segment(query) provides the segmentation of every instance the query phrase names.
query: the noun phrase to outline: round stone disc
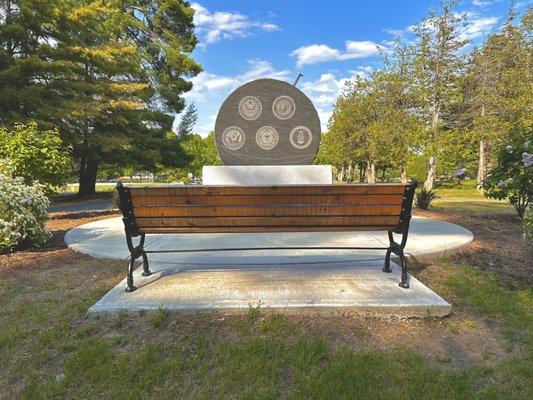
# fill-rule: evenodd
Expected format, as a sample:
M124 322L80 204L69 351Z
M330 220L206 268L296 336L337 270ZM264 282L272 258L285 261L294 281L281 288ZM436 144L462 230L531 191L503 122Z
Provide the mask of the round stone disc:
M229 95L220 108L215 125L215 137L217 150L224 165L295 165L312 164L319 147L321 130L318 114L310 99L296 87L286 82L273 79L258 79L241 86Z

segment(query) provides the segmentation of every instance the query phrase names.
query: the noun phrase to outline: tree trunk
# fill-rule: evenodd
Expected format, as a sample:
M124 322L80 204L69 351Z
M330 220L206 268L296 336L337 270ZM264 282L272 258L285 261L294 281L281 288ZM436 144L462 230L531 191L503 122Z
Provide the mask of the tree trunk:
M375 164L373 162L369 162L367 168L367 183L371 184L375 184L376 182Z
M94 157L90 156L87 158L82 158L80 165L79 178L79 190L78 194L83 197L87 195L94 194L95 190L97 174L99 163Z
M343 182L344 182L345 169L345 165L343 164L342 163L338 174L338 181Z
M407 172L405 168L403 168L401 172L400 179L401 179L401 183L406 183L408 182L407 177Z
M386 178L386 170L387 170L386 168L382 168L380 180L381 182L385 182Z
M349 161L348 166L346 173L346 178L348 183L352 183L353 181L353 161Z
M431 127L433 136L432 141L434 146L437 139L437 137L440 121L440 116L441 106L440 97L436 97L433 103L432 116ZM427 177L423 187L427 190L432 190L434 186L436 178L436 157L433 155L431 155L428 160L427 167Z
M488 167L487 157L488 155L488 142L483 138L481 138L479 146L479 164L478 168L477 181L479 184L486 179Z
M427 165L427 178L424 184L424 188L427 190L431 190L433 189L436 178L436 158L435 156L431 156L428 160Z
M361 162L358 164L359 170L359 182L361 182L361 183L365 181L366 172L367 164L363 162Z

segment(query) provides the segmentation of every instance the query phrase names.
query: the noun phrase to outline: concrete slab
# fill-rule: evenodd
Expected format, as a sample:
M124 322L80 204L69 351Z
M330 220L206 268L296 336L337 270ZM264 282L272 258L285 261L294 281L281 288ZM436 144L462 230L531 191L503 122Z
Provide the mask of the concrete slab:
M239 251L161 254L149 254L153 276L141 277L141 267L134 274L138 290L132 293L125 293L126 281L122 281L91 308L89 313L114 312L123 309L134 311L156 309L160 307L184 312L237 311L260 304L262 308L274 308L289 312L308 312L409 317L445 316L451 311L451 305L411 276L411 288L407 290L399 288L400 268L394 264L392 274L382 273L384 252L376 250L333 250L313 249L312 246L386 246L388 242L386 234L375 232L329 232L321 233L198 234L166 235L148 235L146 243L147 249L194 249L243 247ZM122 220L117 217L82 225L68 232L64 240L73 249L96 257L126 259L129 255L125 243ZM474 238L471 232L457 225L437 220L413 217L407 251L411 255L448 252L466 244ZM304 250L267 250L251 251L247 247L310 246Z
M314 262L315 257L320 256L320 261L334 262L348 258L352 260L382 260L385 252L377 250L348 251L342 250L318 250L311 247L342 246L388 246L388 239L386 233L380 232L312 232L310 233L256 233L182 234L148 235L145 247L150 250L171 249L194 249L243 247L243 252L217 252L168 254L150 254L150 261L167 263L182 262L219 262L222 258L229 264L242 263L265 264L273 264L272 257L276 255L276 263L282 263L298 261L302 263ZM120 217L97 221L74 228L66 234L65 241L73 250L99 258L126 259L129 255L125 241L123 224ZM474 240L470 231L455 224L427 218L413 217L405 253L416 256L427 254L450 252ZM279 251L245 251L251 247L279 247L281 246L303 246L311 248L303 250Z
M332 165L326 165L248 165L246 166L204 166L202 172L202 180L204 185L272 185L295 184L332 184L333 180Z
M138 290L132 293L125 293L126 283L125 279L89 309L89 313L115 312L119 310L137 311L163 308L190 313L219 311L238 312L258 305L263 309L277 309L284 313L296 312L375 316L391 316L403 318L418 317L441 317L450 313L452 306L417 280L411 277L411 288L406 290L399 287L400 269L397 265L392 265L393 272L388 274L381 271L382 261L362 261L355 263L346 260L335 263L315 261L313 265L298 263L287 265L233 265L229 268L210 264L152 264L153 275L142 278L140 268L135 272L134 277Z

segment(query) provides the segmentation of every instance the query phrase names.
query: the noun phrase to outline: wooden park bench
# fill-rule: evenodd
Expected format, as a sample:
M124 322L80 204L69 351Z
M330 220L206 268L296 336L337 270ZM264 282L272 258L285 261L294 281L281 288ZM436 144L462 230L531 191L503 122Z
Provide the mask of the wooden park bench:
M142 188L126 187L120 181L117 185L125 230L127 246L131 254L128 267L127 292L135 291L133 277L134 261L141 256L143 260L143 276L151 275L147 254L161 252L261 250L268 249L369 249L386 251L383 271L390 272L390 258L392 252L399 257L402 270L400 287L409 288L409 281L404 254L416 184L393 184L299 185L265 186L209 186L195 185L164 187L146 187ZM144 250L145 235L150 234L284 232L322 232L327 231L388 231L389 247L272 247L248 249L238 248L174 250L170 249L156 251ZM393 233L402 234L399 244L394 240ZM131 238L140 236L140 243L135 247Z

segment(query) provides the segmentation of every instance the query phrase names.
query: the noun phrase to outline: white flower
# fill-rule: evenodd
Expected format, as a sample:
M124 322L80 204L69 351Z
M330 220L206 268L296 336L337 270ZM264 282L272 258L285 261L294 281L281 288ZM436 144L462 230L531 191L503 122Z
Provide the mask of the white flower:
M511 145L508 145L506 148L507 153L512 154L514 149L513 148Z
M49 201L44 194L41 186L37 185L29 186L25 185L22 179L18 177L12 177L0 172L0 252L4 251L8 251L24 240L28 240L37 245L43 244L49 236L49 234L44 225L48 219L48 215L46 211Z
M530 154L526 152L525 151L522 155L522 161L525 168L528 168L533 165L533 154Z
M499 180L498 185L497 183L498 187L503 188L505 186L505 182L503 180Z

